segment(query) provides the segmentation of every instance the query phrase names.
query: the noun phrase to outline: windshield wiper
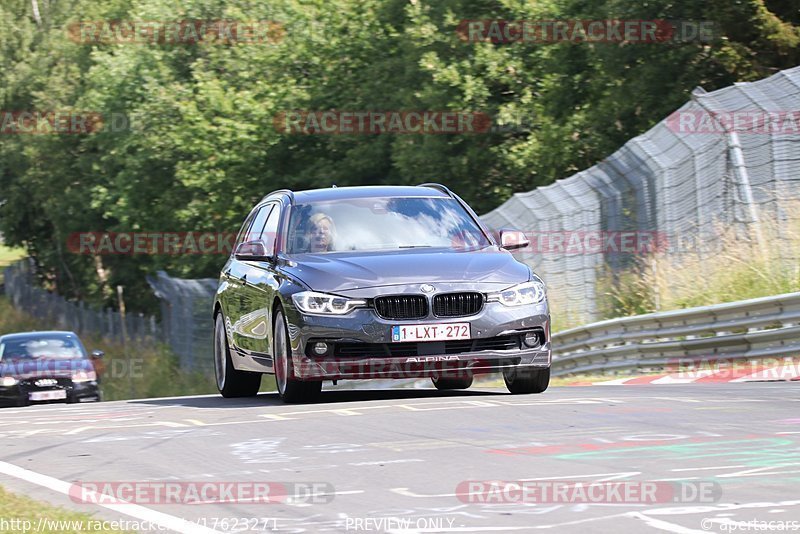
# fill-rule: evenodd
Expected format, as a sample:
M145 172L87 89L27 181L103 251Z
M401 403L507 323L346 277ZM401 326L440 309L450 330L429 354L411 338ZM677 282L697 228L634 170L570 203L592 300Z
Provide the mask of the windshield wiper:
M403 245L405 246L401 246L397 247L400 249L404 249L423 248L432 248L432 246L430 245Z

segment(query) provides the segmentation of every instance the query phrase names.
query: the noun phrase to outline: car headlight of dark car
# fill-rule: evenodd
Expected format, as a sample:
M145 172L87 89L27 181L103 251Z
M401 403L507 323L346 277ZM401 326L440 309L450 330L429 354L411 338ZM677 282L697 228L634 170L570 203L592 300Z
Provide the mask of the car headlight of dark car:
M487 300L489 302L499 302L506 306L517 306L537 304L543 301L546 296L545 287L543 283L537 280L533 280L512 287L500 292L489 294Z
M345 315L357 308L366 306L366 301L311 291L302 291L291 295L295 306L303 313L321 315Z
M95 371L91 370L75 370L72 374L72 381L75 383L95 381L97 377Z
M16 386L19 382L17 378L10 376L2 376L4 377L0 377L0 386L7 387Z

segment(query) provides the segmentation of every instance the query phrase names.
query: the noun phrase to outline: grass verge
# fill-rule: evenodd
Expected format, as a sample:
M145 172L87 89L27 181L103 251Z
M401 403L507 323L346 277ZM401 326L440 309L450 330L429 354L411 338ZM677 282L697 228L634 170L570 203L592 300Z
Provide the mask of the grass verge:
M761 242L757 240L752 228L750 235L742 235L741 228L718 227L714 236L681 245L678 250L666 251L640 258L636 265L620 273L605 276L599 291L602 297L603 316L607 318L725 303L800 291L800 204L785 203L783 211L790 215L784 220L761 219Z
M131 532L113 529L113 521L105 521L97 518L90 514L75 512L12 493L0 487L0 533L37 532L41 534L81 534L89 531L94 532L114 533Z

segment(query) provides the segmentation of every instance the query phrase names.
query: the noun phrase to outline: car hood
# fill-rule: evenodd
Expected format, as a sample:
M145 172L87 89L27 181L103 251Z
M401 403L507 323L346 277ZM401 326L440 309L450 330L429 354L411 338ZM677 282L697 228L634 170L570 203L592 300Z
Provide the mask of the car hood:
M442 284L449 287L468 285L478 290L483 286L493 289L499 289L527 281L531 270L524 264L519 262L507 251L493 246L475 251L447 251L407 250L378 253L353 252L349 253L305 254L292 256L284 270L315 291L332 292L355 292L362 289L386 286L399 286L413 284Z
M71 377L74 371L84 371L88 372L94 370L92 363L86 359L42 359L29 360L31 359L4 361L0 362L0 376L11 376L20 379L25 379L46 377L61 378Z

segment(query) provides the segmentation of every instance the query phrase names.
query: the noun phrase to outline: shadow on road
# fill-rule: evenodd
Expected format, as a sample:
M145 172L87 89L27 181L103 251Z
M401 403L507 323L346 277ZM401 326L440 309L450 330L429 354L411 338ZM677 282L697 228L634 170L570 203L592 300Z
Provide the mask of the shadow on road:
M197 408L235 408L277 406L325 406L340 403L386 400L425 399L441 399L467 397L480 397L502 395L508 395L504 392L476 391L465 390L453 391L446 391L415 389L391 389L365 390L339 390L327 391L323 390L317 402L292 405L283 403L276 392L262 393L255 397L226 399L218 395L212 396L188 397L161 399L140 399L127 401L131 404L141 404L165 406L181 406Z

